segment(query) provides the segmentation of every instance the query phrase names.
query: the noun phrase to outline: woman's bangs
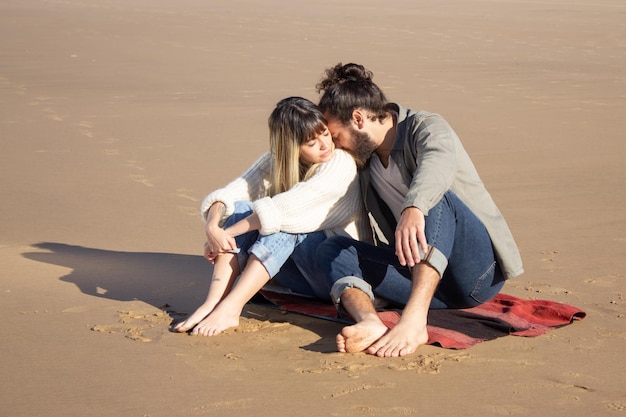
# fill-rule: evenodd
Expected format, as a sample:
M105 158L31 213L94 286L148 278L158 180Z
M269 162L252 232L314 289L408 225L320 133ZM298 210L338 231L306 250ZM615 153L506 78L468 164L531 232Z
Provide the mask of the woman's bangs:
M327 127L326 123L318 118L313 118L302 125L303 128L301 138L303 139L302 143L305 143L316 138L318 136L324 133Z

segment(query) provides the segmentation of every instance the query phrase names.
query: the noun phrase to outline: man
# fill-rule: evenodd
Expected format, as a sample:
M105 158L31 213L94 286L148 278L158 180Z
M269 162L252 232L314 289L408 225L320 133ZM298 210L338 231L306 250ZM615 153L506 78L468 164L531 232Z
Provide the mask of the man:
M338 350L342 352L365 352L383 357L408 355L428 341L427 318L429 308L469 308L488 301L500 291L506 279L520 275L523 271L520 255L509 228L482 182L455 132L441 116L423 111L416 112L388 102L379 87L372 82L372 73L357 64L339 64L326 71L326 77L316 86L322 94L319 105L329 123L328 127L337 147L351 152L360 165L363 196L377 239L377 246L339 236L326 240L318 250L318 259L332 286L331 296L357 323L345 327L337 337ZM389 330L377 316L374 304L375 296L403 307L401 320Z

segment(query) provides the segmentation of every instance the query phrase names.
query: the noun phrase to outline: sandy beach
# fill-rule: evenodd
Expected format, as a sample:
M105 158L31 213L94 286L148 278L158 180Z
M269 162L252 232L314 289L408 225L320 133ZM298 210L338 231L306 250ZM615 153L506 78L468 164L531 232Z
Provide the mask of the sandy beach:
M0 7L0 305L2 337L0 344L0 415L11 417L341 416L618 416L626 414L624 355L626 348L626 159L626 5L623 1L503 0L292 2L278 0L221 2L193 0L1 0ZM574 305L588 313L585 319L535 338L507 336L460 351L424 345L414 355L388 359L335 352L334 338L342 324L250 305L246 307L239 328L208 338L168 332L171 321L194 310L205 295L212 266L201 257L205 235L198 208L203 197L242 173L267 147L267 118L278 99L296 94L317 101L315 86L326 68L342 61L364 64L393 102L442 114L458 133L514 233L524 261L526 274L507 283L503 292L525 298L545 299Z

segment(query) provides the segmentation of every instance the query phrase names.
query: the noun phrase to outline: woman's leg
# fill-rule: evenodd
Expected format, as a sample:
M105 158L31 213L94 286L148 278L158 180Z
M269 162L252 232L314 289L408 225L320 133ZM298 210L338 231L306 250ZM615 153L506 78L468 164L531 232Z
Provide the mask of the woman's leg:
M210 314L222 299L230 290L236 277L239 275L239 263L235 254L223 254L216 258L207 296L204 302L189 316L183 321L174 326L173 330L177 332L186 332L190 330Z
M192 334L199 334L205 336L214 336L229 328L238 326L241 313L245 305L269 280L270 276L262 263L253 254L248 260L247 264L236 283L221 302L199 323L193 329Z
M229 328L238 326L241 313L245 305L280 269L288 259L298 241L299 236L285 233L277 233L272 235L260 236L247 252L249 257L241 274L230 291L204 319L193 328L192 334L198 334L206 336L214 336Z
M256 231L236 237L237 245L241 250L238 255L228 254L223 254L218 256L215 261L207 296L204 302L188 317L183 321L175 325L172 330L178 332L187 332L195 326L209 314L231 289L236 278L247 261L247 250L256 240L258 234ZM235 211L225 223L224 227L231 225L252 214L252 206L250 202L243 201L235 203Z

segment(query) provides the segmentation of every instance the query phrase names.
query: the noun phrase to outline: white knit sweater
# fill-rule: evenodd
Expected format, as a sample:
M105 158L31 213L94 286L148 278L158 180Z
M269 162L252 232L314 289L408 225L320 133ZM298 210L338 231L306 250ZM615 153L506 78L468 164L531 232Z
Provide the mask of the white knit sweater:
M356 165L352 157L344 151L338 149L330 161L320 164L316 171L308 180L298 183L287 191L269 198L270 152L265 153L241 176L224 187L209 194L203 201L201 208L202 217L206 219L207 213L212 204L219 201L225 204L226 208L224 220L234 212L234 202L239 201L253 201L253 208L259 217L261 225L260 234L267 235L281 231L295 234L324 230L327 236L339 234L366 241L372 241L371 230L362 202Z

